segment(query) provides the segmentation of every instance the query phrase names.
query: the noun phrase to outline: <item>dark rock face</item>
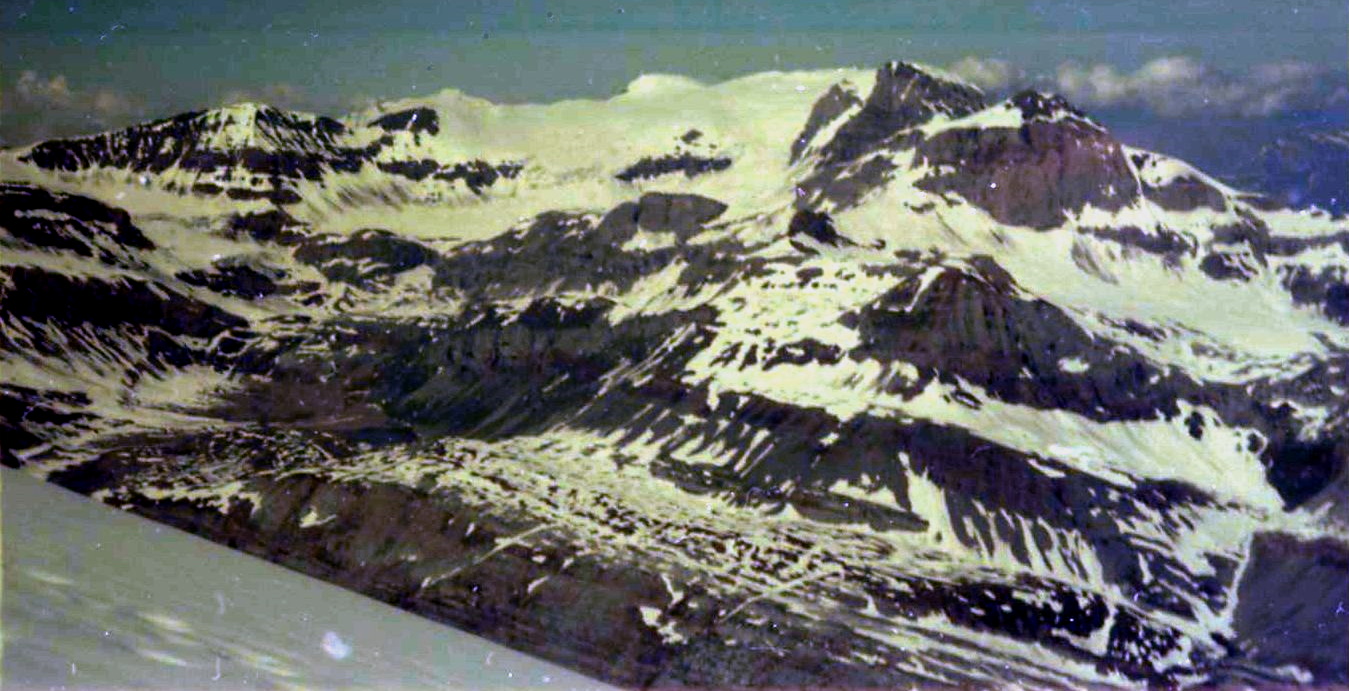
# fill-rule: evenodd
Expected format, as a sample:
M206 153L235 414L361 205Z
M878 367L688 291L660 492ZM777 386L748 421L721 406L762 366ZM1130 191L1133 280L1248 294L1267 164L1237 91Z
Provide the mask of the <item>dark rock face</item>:
M540 215L526 228L488 242L469 244L464 250L446 258L437 268L436 283L470 294L488 292L504 296L561 281L559 288L575 290L600 280L608 280L626 288L643 275L657 271L673 258L667 253L628 252L621 245L636 234L637 205L631 203L612 210L597 226L583 216L556 212Z
M502 178L509 179L514 179L523 169L521 165L516 163L502 163L494 166L483 161L476 160L466 163L457 163L432 174L434 178L447 181L462 181L473 193L481 195L484 189L491 186Z
M439 134L439 125L438 114L434 109L427 107L419 107L390 113L374 120L369 124L390 131L426 132L432 135Z
M832 219L826 214L804 210L795 213L792 218L788 230L788 236L804 236L824 245L835 246L852 243L838 233Z
M1288 508L1296 508L1328 487L1337 475L1344 471L1349 465L1345 460L1349 455L1349 446L1344 440L1336 439L1305 441L1294 438L1278 440L1272 445L1268 455L1268 477L1270 482L1279 492Z
M791 163L797 162L822 129L847 112L850 108L864 104L855 92L836 84L817 100L802 131L792 142L789 159Z
M92 403L86 394L75 392L43 391L28 387L5 384L0 386L0 437L4 438L0 446L0 464L10 467L18 467L22 465L16 453L37 446L48 439L87 429L86 421L92 420L94 415L80 411Z
M132 222L129 214L91 199L75 195L56 194L33 186L6 184L0 186L0 229L22 245L64 252L68 251L84 257L98 256L105 263L115 263L117 254L126 254L122 250L152 250L155 246Z
M687 151L676 154L669 154L655 157L647 156L616 174L614 178L626 182L631 182L641 179L650 179L673 173L680 173L689 178L708 173L726 170L732 165L732 159L724 156L701 156Z
M798 208L808 208L820 199L828 200L838 208L849 208L859 205L866 195L873 190L882 187L898 166L883 156L869 158L855 167L825 169L805 181L800 188L802 196L797 202ZM905 137L906 142L917 141L920 136Z
M284 210L272 209L266 211L232 215L228 221L226 232L226 237L237 238L246 236L260 242L278 241L282 243L302 236L296 231L302 224Z
M168 334L201 337L209 337L231 328L244 326L246 322L215 307L170 291L162 286L152 286L143 280L126 278L112 281L95 278L80 279L32 267L7 267L8 286L0 286L0 304L4 305L6 318L45 321L68 329L83 325L108 329L125 326L135 326L159 329Z
M0 336L0 352L30 357L60 358L68 362L89 362L99 370L120 376L125 382L135 382L143 376L195 364L228 367L231 355L223 344L218 350L204 347L211 339L229 332L246 332L247 320L158 284L132 278L108 280L94 277L79 278L34 267L18 266L0 268L5 280L0 286L0 301L5 329Z
M1056 307L1044 301L1017 297L1010 276L987 257L965 270L945 268L927 284L916 277L907 280L853 317L863 340L853 357L906 361L918 367L926 381L944 374L956 375L1002 399L1037 407L1069 409L1093 419L1151 419L1176 415L1177 383L1137 353L1121 353L1119 347L1099 342ZM1066 372L1059 363L1064 360L1079 361L1086 367L1082 372Z
M1343 544L1329 539L1305 541L1291 535L1276 533L1263 533L1256 536L1250 558L1237 594L1237 606L1233 623L1237 636L1234 644L1238 650L1231 674L1235 681L1264 681L1259 679L1242 679L1240 663L1250 662L1273 668L1294 663L1311 673L1318 684L1333 686L1349 684L1349 627L1344 620L1349 614L1349 552Z
M725 204L714 199L690 194L677 194L647 193L639 199L636 219L639 226L644 229L660 232L673 232L682 240L686 240L701 230L703 226L721 216L727 208Z
M1169 181L1160 187L1144 186L1144 196L1165 209L1184 212L1204 207L1220 212L1227 211L1227 201L1220 191L1195 177L1189 176L1180 176Z
M236 201L266 200L278 205L301 202L296 183L321 180L330 173L358 173L395 139L389 134L365 146L350 146L347 127L328 117L309 118L261 105L252 109L228 109L189 113L112 133L83 138L45 142L34 147L20 159L47 170L78 171L96 167L123 169L130 172L159 174L174 169L192 173L218 175L215 182L196 182L182 191L205 196L224 195ZM515 163L493 164L479 160L452 163L423 160L378 161L378 170L414 180L435 179L462 183L477 195L501 178L514 178L523 168ZM387 115L371 123L388 131L439 132L435 110L420 108ZM244 128L256 144L223 146L215 139ZM169 182L165 189L175 190Z
M403 368L420 368L379 387L385 408L396 417L446 433L494 438L538 431L594 399L602 384L602 376L625 362L639 362L649 357L682 326L695 328L685 351L706 339L705 327L716 315L711 309L649 317L636 317L612 325L599 317L609 306L600 301L573 308L537 300L515 321L493 310L471 316L464 321L473 325L440 337L444 350L413 358Z
M1137 185L1118 142L1100 128L1084 120L1067 118L1052 122L1031 121L1018 128L948 129L917 145L919 159L930 167L955 171L932 174L917 183L920 188L937 194L953 192L982 208L1002 223L1045 229L1063 224L1069 212L1078 212L1088 204L1112 212L1132 203L1137 198Z
M425 265L434 265L440 257L435 251L417 242L381 229L364 229L349 237L313 236L298 241L293 255L298 261L314 266L329 280L370 288L380 284L400 273Z
M986 106L982 94L976 89L937 78L907 63L895 62L878 69L875 85L859 112L840 128L830 142L823 147L821 154L824 164L839 164L855 160L899 132L923 123L940 113L953 117L968 115Z
M585 216L556 212L541 214L527 227L485 242L469 243L436 266L436 284L474 295L505 299L540 290L580 290L607 282L626 292L640 279L661 270L678 260L685 264L679 283L692 286L713 281L726 281L737 273L752 272L758 262L739 259L746 248L733 240L693 244L686 242L724 212L725 204L702 196L650 193L636 201L618 205L596 223ZM675 233L675 245L646 249L624 247L641 230Z
M1215 252L1205 256L1198 267L1206 274L1216 280L1230 280L1247 281L1258 273L1258 267L1253 265L1242 255L1224 252Z
M446 165L430 159L412 161L378 162L377 167L384 172L399 175L419 182L429 177L450 182L461 181L475 194L481 195L486 188L490 187L501 179L514 179L522 169L521 164L509 163L493 165L481 160L476 160Z
M271 277L250 266L225 263L216 265L210 270L197 270L178 273L177 277L188 284L205 287L213 291L224 295L249 299L261 299L277 292L278 287Z
M403 161L381 162L377 164L380 170L389 173L396 174L417 181L423 180L442 169L440 164L434 160L425 159L414 161Z
M1328 318L1342 325L1349 325L1349 270L1344 267L1324 267L1315 272L1304 266L1296 266L1285 271L1281 277L1282 283L1290 292L1295 302L1300 304L1317 305Z
M1197 244L1193 239L1170 230L1159 229L1151 234L1133 226L1103 227L1082 228L1078 230L1098 238L1115 242L1121 245L1164 257L1173 266L1184 256L1193 256L1197 250Z
M1050 122L1057 118L1070 117L1081 120L1086 118L1086 114L1072 105L1062 96L1055 94L1047 94L1032 90L1024 90L1010 97L1010 104L1021 112L1023 120L1028 121L1036 120Z
M252 123L235 123L236 114L225 111L202 111L186 113L117 132L76 139L49 141L36 146L21 159L47 169L75 171L96 166L121 168L139 172L160 173L176 165L188 170L212 171L221 166L237 166L259 174L280 174L283 170L295 173L312 171L315 162L304 157L296 157L250 148L241 149L230 154L197 148L198 142L220 128L242 124L291 132L302 138L305 146L330 146L347 129L338 122L326 117L309 120L267 107L259 107Z

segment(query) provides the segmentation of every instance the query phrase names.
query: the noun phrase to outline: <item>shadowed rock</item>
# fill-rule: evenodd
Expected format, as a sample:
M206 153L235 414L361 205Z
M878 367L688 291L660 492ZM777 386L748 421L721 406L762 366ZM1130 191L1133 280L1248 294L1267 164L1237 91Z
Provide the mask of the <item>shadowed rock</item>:
M368 289L401 273L425 265L434 265L440 257L435 251L417 242L382 229L364 229L346 238L327 236L316 236L300 240L294 254L298 261L314 266L331 281L339 281Z
M823 245L832 246L850 245L854 243L839 234L835 227L833 220L826 214L801 209L794 214L789 224L788 237L803 236Z
M731 166L733 161L728 157L717 157L701 156L688 152L652 157L647 156L616 174L614 178L626 182L631 182L641 179L650 179L673 173L681 173L687 178L692 178L703 174L725 170Z
M438 114L433 108L425 107L420 107L389 113L374 120L369 124L390 131L427 132L432 135L439 134Z
M178 273L177 277L189 284L204 287L223 295L248 299L261 299L277 292L278 287L271 277L248 265L228 263L218 263L209 270L196 270Z
M954 374L1002 399L1040 408L1067 409L1099 421L1171 417L1178 414L1177 399L1193 385L1182 377L1164 373L1140 355L1090 335L1059 308L1043 300L1020 296L1009 275L988 257L978 257L969 268L936 268L937 275L929 280L909 278L851 319L863 339L852 357L907 362L918 367L925 381ZM1081 372L1066 370L1060 363L1069 360L1083 363Z
M1137 184L1118 142L1096 124L1072 115L1052 121L1033 119L1018 127L955 128L943 131L917 145L918 160L936 170L950 171L931 174L916 183L920 189L940 194L954 191L1003 223L1045 229L1061 225L1070 213L1080 212L1087 204L1110 212L1123 208L1137 199ZM1012 103L1030 102L1037 113L1047 100L1038 95L1017 97Z
M864 103L852 89L835 84L822 96L816 101L801 132L792 142L789 162L794 163L799 160L821 130L855 106L860 106Z
M1262 533L1257 535L1252 546L1250 560L1238 589L1233 625L1237 637L1233 644L1239 651L1228 665L1239 672L1241 663L1256 663L1269 668L1295 665L1311 673L1317 684L1333 687L1349 684L1349 582L1349 551L1344 544L1328 538L1309 541L1281 533Z
M1227 211L1227 203L1223 194L1217 189L1195 177L1186 175L1177 177L1158 187L1144 185L1143 190L1145 197L1167 210L1186 212L1201 208L1207 208L1220 212Z
M92 257L97 253L105 263L113 263L117 254L124 254L126 250L153 250L156 246L133 223L128 213L83 196L54 193L30 185L0 184L0 230L24 245L58 251L68 251L84 257ZM7 244L0 235L0 243Z
M983 94L975 88L936 77L907 62L891 62L877 70L875 85L859 112L840 127L834 136L821 150L822 164L831 165L849 162L872 150L896 133L924 123L939 114L955 117L971 114L985 106ZM837 107L825 106L826 111Z
M637 223L643 229L660 232L673 232L682 240L686 240L701 230L704 225L720 217L728 208L726 204L711 198L689 194L647 193L638 200Z

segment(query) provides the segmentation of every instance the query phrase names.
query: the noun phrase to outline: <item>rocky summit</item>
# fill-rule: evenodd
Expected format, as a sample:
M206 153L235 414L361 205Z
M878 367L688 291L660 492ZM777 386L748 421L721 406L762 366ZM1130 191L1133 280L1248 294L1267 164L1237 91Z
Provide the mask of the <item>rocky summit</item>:
M715 85L655 74L608 100L502 106L451 91L334 118L245 104L0 153L0 426L3 462L106 502L627 687L792 687L1253 688L1349 685L1349 221L1224 184L1178 159L1133 147L1059 96L1028 91L1000 101L938 70L897 62L877 69L758 74Z

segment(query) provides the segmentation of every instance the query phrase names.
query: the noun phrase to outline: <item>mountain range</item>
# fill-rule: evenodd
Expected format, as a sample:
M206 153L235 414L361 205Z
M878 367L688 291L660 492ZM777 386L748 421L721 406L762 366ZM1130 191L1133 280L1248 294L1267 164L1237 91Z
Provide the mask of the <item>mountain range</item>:
M4 463L118 506L627 687L1023 686L1036 688L1349 685L1349 220L1286 198L1238 190L1171 156L1130 146L1061 97L1027 90L1000 101L940 70L897 61L876 69L758 74L711 86L675 76L642 76L614 99L502 106L451 91L333 118L244 104L0 152L0 430Z

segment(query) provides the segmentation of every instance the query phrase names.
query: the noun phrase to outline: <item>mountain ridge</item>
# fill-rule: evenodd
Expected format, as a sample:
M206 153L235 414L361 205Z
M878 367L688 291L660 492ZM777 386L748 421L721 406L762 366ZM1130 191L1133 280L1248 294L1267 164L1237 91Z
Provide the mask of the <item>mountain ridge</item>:
M298 119L250 106L214 116L297 128L269 164L240 155L257 141L230 134L213 178L268 171L243 199L195 189L177 162L152 179L46 169L20 152L0 164L12 184L0 189L5 427L6 461L105 500L627 685L1033 684L1044 687L1344 683L1345 659L1266 637L1271 620L1304 632L1333 625L1333 615L1281 584L1349 573L1349 527L1340 517L1349 470L1349 334L1345 328L1349 226L1329 215L1275 208L1164 155L1129 147L1061 98L1029 91L989 104L977 89L898 61L870 73L768 74L710 86L679 82L676 113L663 86L596 102L444 109L429 100L347 120ZM55 306L51 296L74 286L114 307ZM143 151L197 151L168 135Z

